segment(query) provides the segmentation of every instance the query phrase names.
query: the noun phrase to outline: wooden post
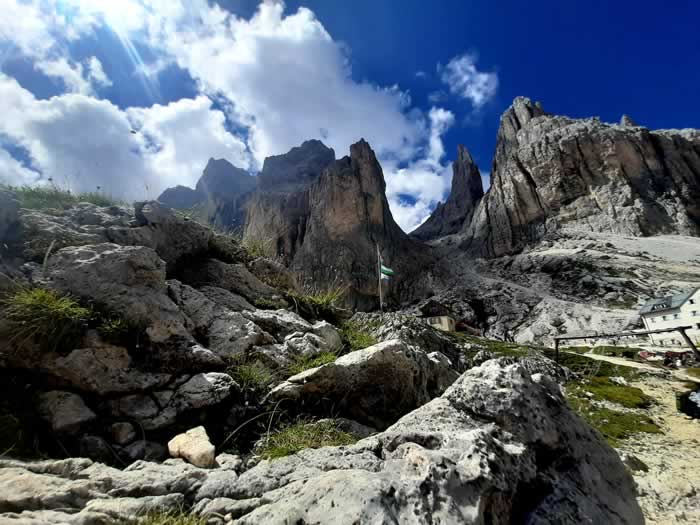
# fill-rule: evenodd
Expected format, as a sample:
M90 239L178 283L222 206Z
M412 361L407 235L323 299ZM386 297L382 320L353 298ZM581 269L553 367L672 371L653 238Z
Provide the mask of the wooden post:
M559 339L555 338L554 340L555 352L555 360L558 364L559 362Z
M694 355L696 360L700 360L700 353L692 341L687 334L685 330L685 328L679 328L678 331L680 333L688 347L691 349Z

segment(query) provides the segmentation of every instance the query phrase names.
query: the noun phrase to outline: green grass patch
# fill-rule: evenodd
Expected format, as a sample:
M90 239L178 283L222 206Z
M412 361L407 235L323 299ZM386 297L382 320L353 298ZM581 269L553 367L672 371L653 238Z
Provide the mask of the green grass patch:
M355 436L339 429L334 421L325 421L314 423L298 423L282 429L270 435L265 441L259 453L264 459L274 459L294 454L304 449L331 446L351 445L358 440Z
M589 400L573 396L567 396L567 400L571 408L576 412L593 427L599 431L612 446L618 446L620 441L628 438L636 433L662 433L661 429L647 416L635 413L626 413L597 406Z
M3 313L8 322L11 339L21 343L29 340L33 340L40 344L43 348L51 350L60 350L77 341L93 316L93 311L80 305L74 298L48 289L40 288L25 288L10 295L1 302Z
M654 400L640 389L635 387L621 385L611 382L607 377L598 377L594 376L584 383L580 383L576 388L591 392L595 399L609 401L618 404L627 408L648 408Z
M700 368L690 368L686 369L687 374L693 377L700 379Z
M17 187L8 187L11 191L15 193L19 201L22 208L42 210L47 209L64 209L75 205L80 202L87 202L92 203L98 206L110 206L119 204L118 201L99 191L93 192L74 193L69 190L61 189L55 186L31 186L26 185Z
M287 368L289 375L295 375L307 370L321 366L328 363L334 362L337 358L338 354L329 351L325 351L313 356L298 356Z
M150 512L139 518L138 523L140 525L206 525L208 522L208 518L194 515L181 510L161 510ZM128 521L128 523L132 523L132 521Z
M261 297L253 300L253 305L260 309L277 309L280 307L280 303L281 302Z
M460 342L478 345L489 351L502 356L521 357L536 353L542 352L545 348L534 345L521 344L510 342L487 339L460 332L444 332L450 337ZM471 352L474 354L479 350Z
M256 359L251 360L245 359L235 359L234 357L226 371L239 385L245 391L249 391L255 393L261 393L267 390L274 381L276 377L274 372L260 360Z
M349 350L352 351L363 349L378 343L377 339L364 327L357 323L350 321L346 321L340 325L340 333L344 343Z
M275 238L249 237L244 237L241 242L241 246L245 249L251 258L257 258L261 257L273 259L277 256L275 245Z
M339 305L345 295L347 288L343 286L335 285L323 288L305 287L302 292L292 292L288 293L289 298L313 306L325 308L335 307Z

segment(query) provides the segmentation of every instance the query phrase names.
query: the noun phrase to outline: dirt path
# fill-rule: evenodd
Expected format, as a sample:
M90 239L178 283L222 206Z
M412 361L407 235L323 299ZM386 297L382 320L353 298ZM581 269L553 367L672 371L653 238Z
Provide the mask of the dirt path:
M639 380L631 383L658 401L649 411L649 415L661 426L664 434L639 434L623 442L620 450L635 456L644 462L649 468L648 472L637 471L633 474L638 485L639 499L648 524L659 525L684 524L700 524L700 420L693 420L676 410L675 393L685 391L684 384L674 379L668 379L644 374Z

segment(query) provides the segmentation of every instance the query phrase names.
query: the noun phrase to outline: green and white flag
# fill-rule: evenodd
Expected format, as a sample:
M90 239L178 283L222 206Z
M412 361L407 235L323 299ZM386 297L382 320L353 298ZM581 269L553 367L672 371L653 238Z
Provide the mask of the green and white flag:
M395 275L395 272L390 268L381 264L380 267L381 274L387 276L391 276Z

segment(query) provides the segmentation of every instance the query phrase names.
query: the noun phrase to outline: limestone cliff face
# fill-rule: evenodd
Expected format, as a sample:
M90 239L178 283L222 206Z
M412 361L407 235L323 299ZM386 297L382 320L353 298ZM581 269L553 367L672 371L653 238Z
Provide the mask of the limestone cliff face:
M258 190L249 201L245 237L272 244L274 253L299 274L303 283L310 287L322 287L334 284L348 287L348 301L356 308L365 309L375 307L378 300L376 272L377 268L376 244L380 246L385 262L395 270L398 276L386 287L389 300L403 293L402 283L418 265L427 262L424 248L407 236L393 220L385 194L385 183L381 167L368 143L362 140L350 147L350 155L336 161L332 160L333 151L317 141L309 141L287 153L265 161Z
M516 252L561 227L571 227L588 231L617 233L634 236L676 233L690 235L700 235L700 130L665 130L653 131L637 126L628 118L623 125L606 124L595 118L577 119L546 114L540 105L519 96L502 116L492 170L491 188L478 205L471 222L465 226L463 247L473 254L492 257Z
M335 161L335 152L317 140L310 140L284 154L266 158L261 172L258 176L258 190L252 194L247 206L245 237L263 242L272 254L282 258L286 263L290 263L303 241L306 230L306 222L310 213L309 188L321 175L322 171Z
M349 296L354 306L364 309L377 306L377 260L376 245L380 247L385 263L395 270L397 275L386 288L387 298L397 297L403 293L402 285L420 265L427 263L425 248L408 237L394 221L385 194L385 182L381 167L368 143L362 140L350 147L350 156L340 159L327 169L309 189L310 214L307 221L304 241L291 264L309 283L326 283L335 282L349 286Z
M453 175L451 191L447 200L437 206L429 218L423 224L413 231L411 235L422 240L429 240L459 232L471 219L475 208L478 202L484 194L479 168L474 162L466 147L459 145L458 150L458 158L452 164Z
M233 165L225 159L216 159L210 158L194 190L183 186L166 189L157 199L168 206L178 209L188 209L195 208L199 215L206 220L215 224L229 228L240 227L245 217L245 208L248 197L256 185L257 179L244 170Z

